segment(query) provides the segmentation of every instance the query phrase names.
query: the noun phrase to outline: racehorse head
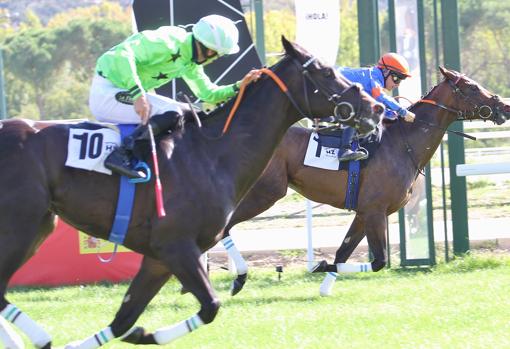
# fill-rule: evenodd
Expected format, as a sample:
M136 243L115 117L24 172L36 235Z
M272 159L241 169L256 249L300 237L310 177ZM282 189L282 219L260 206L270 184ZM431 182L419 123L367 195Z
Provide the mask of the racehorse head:
M476 119L493 121L494 123L499 125L504 123L510 116L510 104L506 103L497 95L493 94L472 79L455 71L440 67L441 72L449 86L454 91L449 101L446 102L450 109L457 114L459 120L472 120Z
M362 134L366 134L372 132L381 120L385 108L363 90L359 84L353 84L343 77L332 67L325 64L298 45L289 41L282 37L282 43L285 49L285 54L296 62L299 71L303 78L301 91L295 92L300 100L304 101L304 106L295 108L303 115L313 120L312 105L316 115L333 115L338 122L354 127ZM316 108L321 105L318 111Z

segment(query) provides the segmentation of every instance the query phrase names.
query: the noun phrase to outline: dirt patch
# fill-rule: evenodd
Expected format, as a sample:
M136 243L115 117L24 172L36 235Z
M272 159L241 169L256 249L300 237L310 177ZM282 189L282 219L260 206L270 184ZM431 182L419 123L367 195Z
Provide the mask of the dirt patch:
M306 250L282 250L280 251L244 251L242 254L250 267L264 267L268 268L280 266L282 267L299 266L306 267L307 263L307 259ZM510 239L498 239L494 240L473 241L470 243L471 249L474 253L510 254ZM226 252L215 251L208 254L209 269L212 271L220 269L228 269L228 257ZM333 263L335 256L336 248L322 248L318 249L314 249L314 261L326 260L330 263ZM369 260L368 246L358 246L349 259L349 262L365 262ZM400 263L400 251L398 245L392 245L390 262L392 266L398 266ZM436 255L438 260L444 260L444 251L443 244L436 245ZM453 252L450 252L449 257L453 256Z

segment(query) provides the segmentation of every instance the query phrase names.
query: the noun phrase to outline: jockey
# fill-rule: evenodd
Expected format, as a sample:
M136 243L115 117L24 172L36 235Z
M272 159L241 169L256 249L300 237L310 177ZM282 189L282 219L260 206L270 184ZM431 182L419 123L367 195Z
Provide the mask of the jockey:
M238 42L239 34L234 22L225 17L217 15L209 15L200 19L192 28L191 33L178 26L163 26L155 30L146 30L132 35L99 57L90 91L89 108L98 121L126 124L141 124L131 135L125 138L122 145L111 153L105 161L105 167L115 172L130 178L143 178L142 174L132 168L132 151L136 141L149 138L147 123L151 126L155 135L174 130L182 126L182 111L177 101L148 91L161 86L178 77L184 80L196 96L208 103L220 103L234 96L242 85L246 85L258 78L261 74L256 70L252 70L241 80L233 84L222 86L215 85L204 72L204 66L224 55L237 53L239 49Z
M386 107L385 116L385 120L396 120L399 116L408 122L413 122L415 118L415 114L403 107L392 97L385 93L383 89L390 91L398 87L401 81L411 76L407 60L402 56L398 54L389 52L383 55L379 60L376 66L365 68L349 68L339 67L338 71L353 83L360 83L365 91L369 93L375 99ZM355 129L351 127L346 127L343 132L342 139L342 146L338 155L339 161L362 160L368 157L367 153L359 150L351 151L351 143L355 133Z

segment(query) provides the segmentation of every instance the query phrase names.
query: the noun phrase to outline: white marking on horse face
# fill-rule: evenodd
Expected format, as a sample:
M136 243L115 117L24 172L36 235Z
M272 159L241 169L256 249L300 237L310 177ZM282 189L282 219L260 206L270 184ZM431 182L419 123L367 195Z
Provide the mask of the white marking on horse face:
M123 302L124 303L125 303L129 302L131 297L130 294L128 294L124 297Z
M351 238L350 237L346 237L344 240L344 243L347 243L345 244L349 243L349 242Z

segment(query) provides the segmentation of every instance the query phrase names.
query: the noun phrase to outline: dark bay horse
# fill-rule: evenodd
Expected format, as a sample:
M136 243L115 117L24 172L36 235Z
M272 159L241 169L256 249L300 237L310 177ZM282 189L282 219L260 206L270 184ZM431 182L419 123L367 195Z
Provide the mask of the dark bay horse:
M301 117L325 117L333 114L343 101L351 103L362 118L379 120L384 109L358 87L338 75L333 68L323 64L300 47L282 38L285 55L271 70L288 86L287 94L283 93L271 79L264 77L248 88L228 132L219 137L234 101L229 102L215 111L205 120L203 129L192 123L185 130L163 137L158 147L166 217L158 219L154 204L153 183L137 186L133 212L124 246L144 255L140 269L132 282L112 323L104 329L85 339L69 344L65 348L97 348L117 337L132 344L165 344L215 320L220 304L200 259L202 252L215 245L238 203L263 171L286 130ZM53 230L55 214L78 229L98 238L108 239L116 207L119 177L65 167L70 125L53 125L38 131L22 120L11 119L0 123L0 184L1 188L0 205L0 340L9 348L20 348L19 337L5 320L10 321L26 334L37 348L51 349L51 338L34 320L5 299L8 281ZM173 274L198 301L201 307L196 315L175 325L149 333L134 324L147 305Z
M415 123L399 122L389 125L383 130L380 145L375 155L361 171L359 199L355 217L338 251L333 265L322 262L315 271L328 271L326 281L320 291L329 289L336 276L334 272L378 271L384 267L387 261L386 236L387 217L401 208L407 203L411 195L412 188L424 166L428 163L439 145L448 126L456 120L478 119L489 120L501 125L509 115L510 106L469 78L454 71L439 68L445 79L431 90L425 98L410 108L417 116ZM225 230L223 242L238 271L238 276L232 286L232 295L242 290L246 278L247 266L229 235L230 229L238 223L252 218L271 207L275 202L285 196L288 186L312 201L330 205L340 209L345 208L345 202L347 171L333 171L304 166L303 161L312 130L297 127L293 127L288 130L273 156L267 168L237 208ZM358 265L345 263L355 248L366 235L375 259L370 263Z

